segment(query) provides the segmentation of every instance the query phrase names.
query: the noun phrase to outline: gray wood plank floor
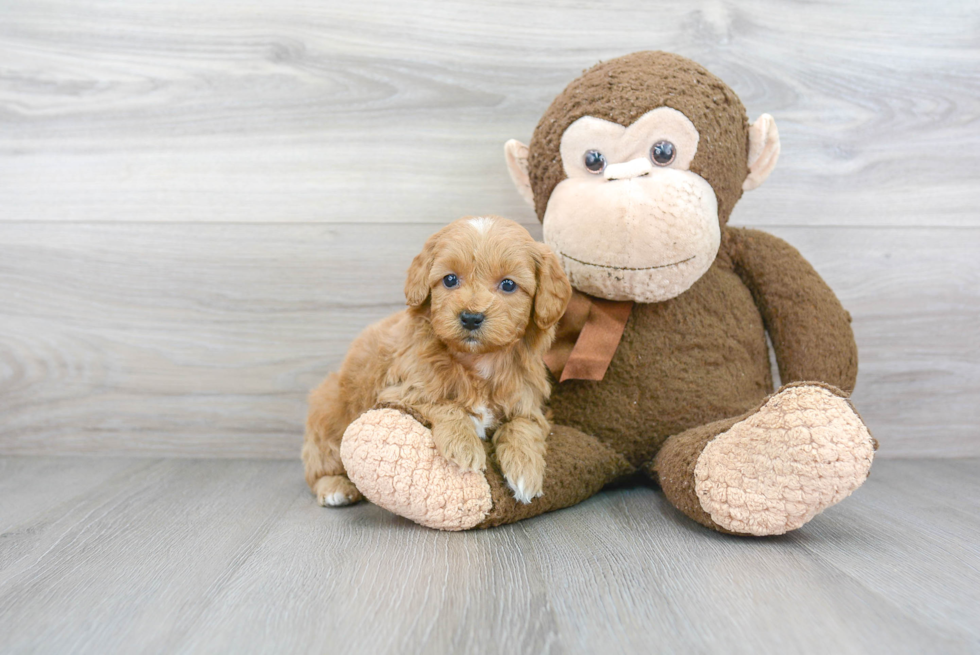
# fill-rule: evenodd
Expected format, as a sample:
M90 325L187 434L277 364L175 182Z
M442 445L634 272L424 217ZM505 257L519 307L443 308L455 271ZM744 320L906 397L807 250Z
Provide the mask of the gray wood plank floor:
M877 462L871 479L851 498L789 536L760 540L728 537L699 528L672 510L656 489L636 488L609 490L575 508L489 531L453 534L425 530L366 503L342 510L319 509L304 487L298 461L10 457L0 460L0 652L123 653L135 652L554 653L588 652L968 653L980 650L980 460L894 460Z

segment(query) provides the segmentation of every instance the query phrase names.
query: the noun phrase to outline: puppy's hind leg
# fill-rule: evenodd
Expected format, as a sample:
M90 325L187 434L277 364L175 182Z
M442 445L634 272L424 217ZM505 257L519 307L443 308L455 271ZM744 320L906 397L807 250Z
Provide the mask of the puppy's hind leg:
M359 502L363 497L346 475L330 475L319 478L314 484L312 489L320 506L327 507L341 507Z
M364 498L348 478L340 457L340 446L343 434L348 424L347 409L341 396L338 373L332 373L311 394L309 400L310 406L302 451L306 480L320 505L335 507L353 504Z

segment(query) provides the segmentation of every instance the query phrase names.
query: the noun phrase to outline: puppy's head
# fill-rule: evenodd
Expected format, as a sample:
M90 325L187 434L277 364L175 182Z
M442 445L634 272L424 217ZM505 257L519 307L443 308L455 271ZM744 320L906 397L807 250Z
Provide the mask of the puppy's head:
M514 222L500 217L488 216L457 220L431 236L410 267L405 289L407 303L419 311L427 311L436 335L452 349L463 352L486 353L503 349L526 337L550 330L562 315L571 295L571 288L559 261L545 244L534 241L526 229Z

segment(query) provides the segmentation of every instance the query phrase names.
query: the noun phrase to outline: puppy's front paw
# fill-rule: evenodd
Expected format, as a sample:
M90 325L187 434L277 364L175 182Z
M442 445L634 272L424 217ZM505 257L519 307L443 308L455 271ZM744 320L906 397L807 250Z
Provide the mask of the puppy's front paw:
M350 480L344 475L334 475L319 477L314 486L314 491L319 505L325 507L341 507L359 502L363 497Z
M474 434L452 435L443 433L436 439L436 431L439 429L437 425L432 432L438 449L445 458L454 463L463 471L484 471L486 467L486 453L482 443Z
M447 444L442 453L446 458L459 466L462 471L484 471L486 468L486 454L482 444L479 441L471 442L464 440L454 440Z
M543 495L543 480L545 468L545 461L542 453L537 449L523 447L509 443L499 443L496 451L497 459L504 477L516 500L527 505L534 499Z

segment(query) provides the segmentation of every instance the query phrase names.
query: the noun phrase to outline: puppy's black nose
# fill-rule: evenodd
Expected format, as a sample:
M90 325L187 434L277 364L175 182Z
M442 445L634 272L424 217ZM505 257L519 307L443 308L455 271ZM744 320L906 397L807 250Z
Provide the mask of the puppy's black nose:
M466 329L471 331L479 328L484 320L485 315L481 313L473 313L464 311L459 316L462 326Z

